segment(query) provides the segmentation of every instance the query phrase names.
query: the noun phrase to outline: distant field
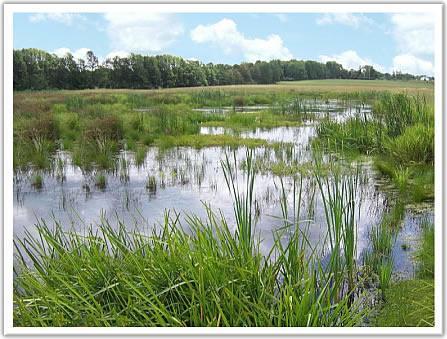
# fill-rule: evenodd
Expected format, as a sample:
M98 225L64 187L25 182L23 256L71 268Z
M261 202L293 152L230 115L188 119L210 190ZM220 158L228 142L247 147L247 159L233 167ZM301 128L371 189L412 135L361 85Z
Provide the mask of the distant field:
M306 81L279 82L276 86L283 89L293 89L297 91L310 92L358 92L381 91L404 92L408 92L409 94L424 93L432 95L434 87L432 83L420 81L399 81L377 80L310 80Z
M241 96L249 93L274 92L306 93L310 94L315 93L328 93L367 92L387 91L396 92L406 92L409 94L422 94L433 95L433 83L418 81L365 80L309 80L307 81L284 81L276 84L260 85L256 84L250 85L234 85L201 87L191 87L158 89L98 89L76 90L31 91L16 92L15 95L23 95L28 96L32 93L70 93L74 94L79 93L117 93L138 92L157 93L180 92L190 92L207 90L211 91L216 90L224 90L230 92L240 92Z
M295 81L284 81L279 83L279 85L294 85L303 87L312 86L325 87L352 86L356 86L364 88L424 88L433 89L433 82L417 81L403 81L381 80L361 80L339 79L329 79L327 80L317 80Z

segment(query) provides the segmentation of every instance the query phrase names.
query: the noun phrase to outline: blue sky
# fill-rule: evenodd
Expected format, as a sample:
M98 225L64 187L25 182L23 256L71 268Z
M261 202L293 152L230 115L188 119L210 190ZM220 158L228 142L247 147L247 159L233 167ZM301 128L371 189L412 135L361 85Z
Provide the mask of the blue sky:
M254 13L130 13L54 13L14 13L14 49L36 47L60 55L70 52L77 58L82 58L87 50L91 50L103 60L114 55L124 56L129 53L153 54L171 54L207 62L232 64L247 61L279 59L287 60L293 58L323 61L334 60L340 62L346 68L357 68L361 65L371 64L381 71L399 70L416 74L433 74L434 33L433 18L429 13Z

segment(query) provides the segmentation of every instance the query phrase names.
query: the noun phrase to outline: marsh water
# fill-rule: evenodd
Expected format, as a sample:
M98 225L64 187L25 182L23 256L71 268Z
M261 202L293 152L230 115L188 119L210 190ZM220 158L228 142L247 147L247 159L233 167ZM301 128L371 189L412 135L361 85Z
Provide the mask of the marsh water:
M102 189L95 185L96 170L85 171L73 164L70 153L59 151L53 158L58 164L53 170L41 173L43 178L43 188L35 189L30 181L35 171L14 173L14 235L21 237L25 229L29 229L41 219L51 222L56 220L67 229L79 230L86 225L98 223L103 216L112 221L121 220L128 228L154 227L161 222L166 211L181 213L182 224L187 227L185 216L194 214L206 218L205 203L215 210L220 210L229 222L233 221L233 201L224 178L221 161L228 155L233 159L233 150L217 147L197 149L186 147L163 149L150 147L142 164L137 165L133 153L123 150L117 156L117 167L106 174L107 186ZM201 127L200 134L236 134L245 138L255 138L284 143L284 147L259 147L253 151L254 161L259 164L280 163L306 164L312 160L311 140L315 137L318 121L315 116L298 127L282 127L267 129L255 128L240 132L220 127ZM372 226L379 223L383 214L393 201L393 193L386 181L373 168L371 161L356 162L360 171L358 189L356 193L358 237L357 249L358 257L370 245L369 232ZM254 211L256 218L256 229L262 241L261 248L266 254L272 244L275 231L283 226L280 202L280 178L268 171L261 171L256 175ZM432 208L424 212L407 210L393 250L396 275L410 276L414 271L412 257L416 248L420 222L425 219L433 219ZM307 220L302 226L313 244L323 243L326 232L324 208L315 181L305 177L302 184L303 190L300 220ZM370 113L370 106L345 107L342 102L314 102L315 113L338 121L342 121L356 114L364 115ZM242 187L245 181L243 166L246 156L246 149L242 147L234 151L237 167L236 182ZM293 200L293 179L285 176L284 185L289 205ZM222 109L208 108L209 114L226 114ZM254 106L251 110L262 109Z

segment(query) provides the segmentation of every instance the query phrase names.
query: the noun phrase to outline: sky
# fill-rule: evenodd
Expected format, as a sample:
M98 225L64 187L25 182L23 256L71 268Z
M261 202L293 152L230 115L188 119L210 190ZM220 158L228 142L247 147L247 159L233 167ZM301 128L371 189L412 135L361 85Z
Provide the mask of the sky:
M91 50L102 60L118 55L125 56L134 53L147 55L168 54L180 56L187 59L229 64L277 59L285 60L296 59L300 60L337 61L349 70L367 64L382 72L400 71L415 74L434 75L434 16L429 13L161 13L141 12L71 13L56 12L46 13L15 13L13 21L14 49L37 48L62 56L70 51L76 58L85 58L86 51Z

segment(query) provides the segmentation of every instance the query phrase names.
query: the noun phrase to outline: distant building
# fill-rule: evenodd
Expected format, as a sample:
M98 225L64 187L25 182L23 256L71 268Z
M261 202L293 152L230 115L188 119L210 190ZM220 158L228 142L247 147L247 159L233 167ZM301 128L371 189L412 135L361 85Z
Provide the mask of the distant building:
M421 76L419 79L419 80L424 81L430 81L430 78L424 75L425 76Z

